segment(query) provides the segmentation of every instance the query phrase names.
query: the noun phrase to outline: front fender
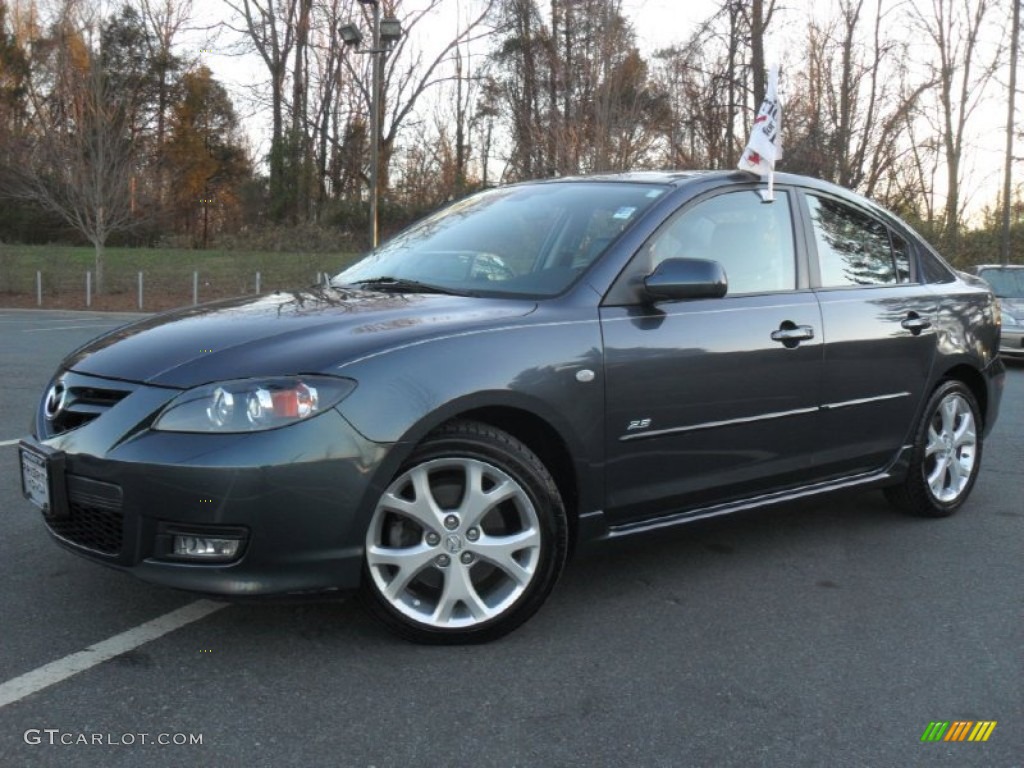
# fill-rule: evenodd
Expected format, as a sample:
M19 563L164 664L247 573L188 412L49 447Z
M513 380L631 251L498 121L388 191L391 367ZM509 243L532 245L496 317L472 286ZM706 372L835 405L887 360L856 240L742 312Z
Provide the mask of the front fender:
M512 409L528 413L546 422L561 438L571 454L580 486L588 491L583 509L604 503L599 493L604 460L604 386L600 327L595 313L581 311L574 319L566 319L563 311L557 321L540 318L505 327L455 334L379 353L338 367L338 374L355 378L360 384L338 407L348 422L367 439L393 446L374 475L370 496L380 493L415 447L432 430L457 416L484 408Z

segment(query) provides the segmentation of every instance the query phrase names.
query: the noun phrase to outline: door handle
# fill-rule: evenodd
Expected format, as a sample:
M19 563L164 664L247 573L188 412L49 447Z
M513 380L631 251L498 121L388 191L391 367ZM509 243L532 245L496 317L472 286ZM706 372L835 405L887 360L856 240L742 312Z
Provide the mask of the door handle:
M801 341L814 339L814 330L811 326L805 325L797 325L789 321L784 321L779 328L771 333L771 339L782 343L788 348L792 348L798 346Z
M922 331L931 327L932 323L927 319L920 316L915 312L911 311L906 318L901 322L901 326L905 329L909 330L913 335L919 335Z

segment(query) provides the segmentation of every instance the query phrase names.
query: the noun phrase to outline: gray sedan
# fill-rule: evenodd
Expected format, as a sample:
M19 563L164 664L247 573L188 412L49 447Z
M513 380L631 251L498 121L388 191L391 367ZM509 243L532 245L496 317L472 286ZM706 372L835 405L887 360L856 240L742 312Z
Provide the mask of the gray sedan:
M403 637L430 643L482 642L508 633L540 609L574 548L815 494L881 487L894 504L920 516L945 517L965 504L979 472L984 439L997 418L1004 375L995 298L981 279L956 273L902 221L859 196L821 181L780 174L772 197L760 181L742 173L681 171L551 180L493 189L455 203L410 228L321 286L225 301L148 318L106 334L69 355L54 373L20 449L23 493L40 508L55 543L85 558L157 583L231 599L358 593L372 612Z

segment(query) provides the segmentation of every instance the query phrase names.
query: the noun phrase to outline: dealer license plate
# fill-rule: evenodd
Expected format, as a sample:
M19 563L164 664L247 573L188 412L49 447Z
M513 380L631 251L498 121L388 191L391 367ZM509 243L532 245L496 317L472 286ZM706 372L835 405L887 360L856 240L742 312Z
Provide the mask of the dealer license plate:
M45 512L49 512L51 508L50 487L46 457L38 454L22 446L20 450L23 494L34 504Z

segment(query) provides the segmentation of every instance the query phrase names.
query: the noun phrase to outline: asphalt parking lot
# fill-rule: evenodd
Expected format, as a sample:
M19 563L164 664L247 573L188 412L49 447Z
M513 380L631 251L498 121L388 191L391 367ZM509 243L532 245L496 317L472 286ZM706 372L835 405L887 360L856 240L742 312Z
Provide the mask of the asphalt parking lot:
M87 649L182 608L203 611L217 607L85 562L52 544L35 509L21 498L16 446L45 383L64 353L131 315L0 310L0 649L0 766L715 766L1022 766L1024 755L1024 366L1009 370L1000 421L985 448L982 473L967 508L948 520L918 520L891 512L879 493L835 497L700 523L609 547L572 562L549 602L529 623L502 641L483 647L427 648L405 644L379 627L354 604L229 605L63 680L57 671L100 651ZM921 736L931 721L997 721L988 742L922 742ZM24 696L8 683L26 676L59 680Z

